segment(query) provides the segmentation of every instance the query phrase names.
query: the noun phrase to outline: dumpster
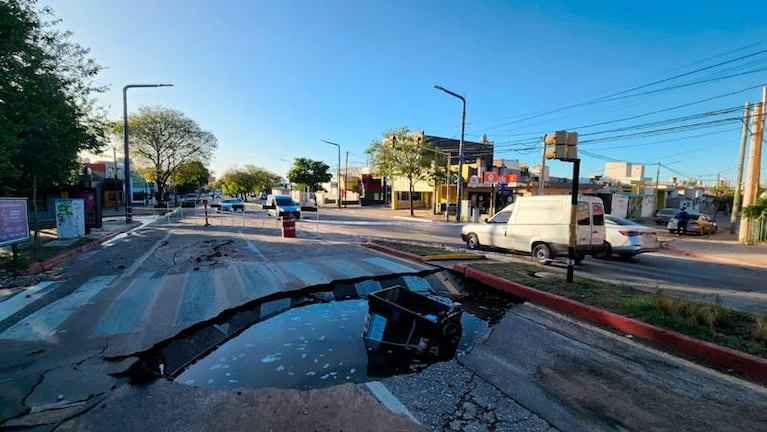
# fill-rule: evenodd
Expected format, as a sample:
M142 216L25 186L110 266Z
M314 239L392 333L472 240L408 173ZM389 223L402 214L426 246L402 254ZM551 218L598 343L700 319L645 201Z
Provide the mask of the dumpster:
M391 351L393 347L398 351L407 351L420 357L431 357L435 359L450 359L454 354L462 334L461 318L463 311L462 304L415 292L398 285L371 293L368 298L368 312L363 330L363 338L370 357L377 350Z
M289 238L296 237L296 221L294 217L289 215L282 216L282 237Z

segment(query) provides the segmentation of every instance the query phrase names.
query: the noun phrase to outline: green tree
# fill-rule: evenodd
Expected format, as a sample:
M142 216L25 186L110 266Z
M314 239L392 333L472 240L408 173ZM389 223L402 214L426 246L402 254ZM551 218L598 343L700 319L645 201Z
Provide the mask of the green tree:
M181 163L170 178L169 185L175 186L184 190L197 190L203 185L207 184L210 177L210 172L200 161L190 161Z
M88 50L71 41L71 33L53 28L60 22L56 20L44 21L53 14L49 8L35 9L36 1L4 0L0 3L0 195L32 195L35 204L33 184L46 188L64 185L70 182L79 165L79 153L84 150L97 151L105 144L105 123L103 114L94 109L94 95L106 89L93 83L101 68L89 56Z
M35 250L39 245L39 224L37 218L37 190L62 186L75 181L80 151L98 152L105 143L106 125L104 114L94 109L95 94L105 91L105 87L95 84L94 79L102 68L88 57L90 51L71 41L72 33L57 30L58 20L45 20L53 15L50 8L36 9L36 2L32 0L1 0L0 5L0 196L31 196Z
M333 175L329 173L329 166L321 161L316 161L305 158L296 158L293 165L287 174L287 178L291 183L295 183L299 188L306 192L315 192L323 190L321 183L329 182Z
M146 180L155 183L164 200L172 178L184 163L197 162L203 165L210 159L213 151L217 146L217 140L211 132L202 130L198 124L179 111L161 107L140 107L138 114L131 114L128 119L129 145L131 156L138 167L146 168L143 172ZM116 137L123 137L123 121L114 123L113 132Z
M371 165L376 173L384 177L403 177L408 180L409 190L410 214L414 216L413 199L414 186L417 182L427 180L431 177L435 177L436 164L440 163L440 155L432 150L435 148L423 140L423 135L418 133L411 133L407 127L400 127L385 133L381 141L373 141L366 152L370 157Z
M755 218L767 218L767 196L763 196L758 198L756 202L752 205L743 208L742 213L742 217Z
M253 165L246 165L244 169L238 168L234 168L227 171L224 174L215 184L216 187L221 188L224 194L235 196L241 196L246 199L248 193L269 190L281 182L281 177L262 168L257 167Z

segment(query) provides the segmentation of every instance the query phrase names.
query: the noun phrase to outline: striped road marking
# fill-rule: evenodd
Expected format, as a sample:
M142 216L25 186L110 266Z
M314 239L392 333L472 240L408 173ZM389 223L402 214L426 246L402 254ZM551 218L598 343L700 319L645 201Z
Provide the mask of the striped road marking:
M51 337L56 333L56 329L78 309L86 303L114 280L115 276L102 276L91 279L68 296L50 304L27 317L1 334L0 339L41 340Z
M59 284L59 282L53 281L44 281L30 287L25 288L15 295L4 302L0 303L0 320L1 322L45 295L49 291Z

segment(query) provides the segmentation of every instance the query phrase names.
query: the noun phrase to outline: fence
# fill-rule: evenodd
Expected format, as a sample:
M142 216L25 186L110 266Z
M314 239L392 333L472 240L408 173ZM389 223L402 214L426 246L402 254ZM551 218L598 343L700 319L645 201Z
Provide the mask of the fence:
M748 238L749 243L754 244L760 244L767 243L767 217L760 217L751 220L750 229L749 233Z

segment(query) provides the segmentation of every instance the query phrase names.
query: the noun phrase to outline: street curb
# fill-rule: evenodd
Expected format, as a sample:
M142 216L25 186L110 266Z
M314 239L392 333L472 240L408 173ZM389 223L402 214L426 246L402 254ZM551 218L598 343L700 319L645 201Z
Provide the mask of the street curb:
M553 294L515 283L461 264L455 264L453 269L464 276L541 305L555 309L592 322L610 327L646 340L654 342L680 352L763 381L767 381L767 359L759 357L693 338L646 323L597 308Z
M662 244L662 250L663 250L676 255L685 256L702 259L713 262L716 262L722 264L726 264L760 268L767 269L767 264L751 263L739 261L735 259L728 259L713 255L697 252L687 250L668 245L667 242Z
M380 245L370 242L364 244L364 246L369 248L375 250L406 259L418 262L423 262L422 256L413 254L407 252L401 251L384 246Z
M124 231L116 231L94 240L89 243L57 256L51 258L42 262L36 263L30 266L24 273L25 275L29 275L49 269L61 263L69 260L73 257L84 252L97 248L103 243L125 232L129 231L138 225L134 224Z
M368 242L363 245L371 249L372 249L402 258L418 262L440 261L459 260L482 260L486 259L486 256L482 254L462 253L456 253L437 255L418 255L384 246L372 242Z

